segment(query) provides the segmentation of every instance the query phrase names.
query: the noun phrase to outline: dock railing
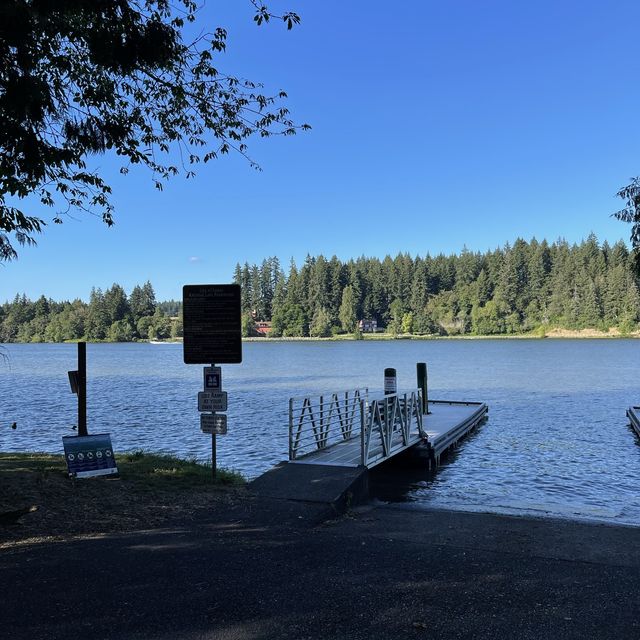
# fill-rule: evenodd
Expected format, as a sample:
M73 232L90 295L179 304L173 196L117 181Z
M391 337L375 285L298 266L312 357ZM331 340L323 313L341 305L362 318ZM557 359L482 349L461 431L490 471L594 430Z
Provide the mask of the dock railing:
M341 442L360 439L360 464L369 467L374 466L385 459L427 437L423 427L422 400L421 389L415 389L370 400L368 389L356 390L327 394L317 397L291 398L289 402L289 459L293 461Z
M321 395L315 398L309 397L293 398L289 399L289 459L294 460L316 450L324 449L333 444L351 439L360 427L361 421L360 417L361 403L368 401L368 389L364 388Z
M427 435L423 428L422 392L419 388L405 392L387 395L377 399L372 399L366 407L363 401L361 407L361 464L368 467L374 466L398 452L411 446L420 440L427 440Z

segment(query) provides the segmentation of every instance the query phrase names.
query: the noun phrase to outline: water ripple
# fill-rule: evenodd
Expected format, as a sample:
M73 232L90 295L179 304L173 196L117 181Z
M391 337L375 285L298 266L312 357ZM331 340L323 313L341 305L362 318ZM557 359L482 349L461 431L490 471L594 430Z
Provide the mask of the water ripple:
M467 341L311 343L251 343L244 346L244 364L223 367L223 386L229 393L229 434L218 439L219 463L254 477L287 456L287 398L359 387L381 389L383 368L393 365L398 371L399 388L413 387L416 361L429 363L430 398L486 401L490 408L489 421L461 444L434 476L414 474L403 483L394 475L394 499L405 499L411 508L440 507L508 513L529 513L640 524L640 442L626 424L625 407L639 403L640 342L631 340L601 341L499 341ZM143 448L206 460L210 455L210 438L200 432L196 396L202 385L202 369L182 364L182 349L142 344L122 345L88 345L88 416L90 433L110 432L117 452ZM10 364L0 364L0 450L61 451L61 436L71 434L76 420L76 398L69 391L66 371L76 368L76 345L6 345ZM19 423L16 432L7 427L14 420Z

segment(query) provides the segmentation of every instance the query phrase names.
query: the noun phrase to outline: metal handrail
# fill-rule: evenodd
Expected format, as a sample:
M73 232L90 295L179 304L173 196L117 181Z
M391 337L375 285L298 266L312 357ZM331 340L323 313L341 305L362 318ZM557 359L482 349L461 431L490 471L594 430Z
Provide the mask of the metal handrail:
M423 427L422 402L422 393L420 389L414 389L373 399L369 397L368 389L356 390L323 395L316 399L309 397L293 398L289 399L289 459L293 461L334 444L359 438L361 465L372 466L420 440L427 440L428 436Z
M367 403L361 402L361 464L368 467L388 457L399 450L407 447L414 442L420 439L426 440L428 436L423 427L422 400L422 392L419 388L405 393L388 395L378 399L374 399ZM376 434L380 439L375 438Z
M368 388L321 395L316 405L310 397L290 398L289 403L289 459L292 460L311 452L301 445L309 443L314 444L316 449L322 449L333 443L351 439L354 435L354 424L357 425L357 414L360 410L360 403L368 398Z

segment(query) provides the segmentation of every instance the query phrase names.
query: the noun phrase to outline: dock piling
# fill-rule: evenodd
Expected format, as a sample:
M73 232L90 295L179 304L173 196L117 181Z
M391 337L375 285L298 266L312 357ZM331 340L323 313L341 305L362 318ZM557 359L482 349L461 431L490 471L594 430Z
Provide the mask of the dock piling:
M421 362L416 364L417 372L417 387L421 390L422 394L422 412L424 416L430 413L428 407L428 393L427 382L428 378L427 369L427 364Z

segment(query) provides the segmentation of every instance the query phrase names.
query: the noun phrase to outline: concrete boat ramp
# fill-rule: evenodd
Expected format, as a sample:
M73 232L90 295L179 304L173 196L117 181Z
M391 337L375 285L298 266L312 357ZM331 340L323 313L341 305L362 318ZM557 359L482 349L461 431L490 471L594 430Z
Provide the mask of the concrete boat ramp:
M334 511L340 512L352 505L367 499L369 470L409 451L424 459L425 466L437 466L442 455L486 419L488 408L485 403L457 401L423 401L423 391L418 389L371 399L367 389L330 394L316 398L291 399L289 406L289 460L278 465L252 482L249 488L259 496L283 499L325 503Z

